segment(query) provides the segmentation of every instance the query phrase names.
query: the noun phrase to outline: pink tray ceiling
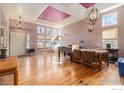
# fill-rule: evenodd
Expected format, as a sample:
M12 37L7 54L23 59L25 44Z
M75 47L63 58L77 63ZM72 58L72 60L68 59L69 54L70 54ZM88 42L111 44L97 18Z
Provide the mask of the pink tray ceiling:
M70 16L69 14L65 13L50 6L49 6L39 15L38 19L40 19L52 22L59 22Z
M94 5L96 3L80 3L83 7L88 8Z

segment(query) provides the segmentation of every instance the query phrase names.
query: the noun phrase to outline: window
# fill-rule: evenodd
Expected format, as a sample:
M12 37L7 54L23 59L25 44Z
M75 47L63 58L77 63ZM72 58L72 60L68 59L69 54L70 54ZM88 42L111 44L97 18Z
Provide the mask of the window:
M57 36L58 34L58 30L57 29L53 29L53 36Z
M54 48L60 46L62 42L62 36L61 29L53 29L52 44L53 49Z
M37 43L37 47L40 48L44 48L44 35L40 34L38 36Z
M52 31L52 29L48 28L46 30L46 35L51 35Z
M60 45L61 41L60 43L61 39L60 40L61 36L61 31L59 29L55 29L42 27L38 27L37 30L37 47L40 48L56 48L54 47Z
M113 12L115 13L111 13L103 16L102 19L102 23L103 27L106 26L117 25L117 12Z
M117 49L118 47L118 35L117 20L117 12L114 12L109 14L103 15L102 19L103 27L102 37L103 41L103 48L113 48ZM107 26L109 28L105 29L107 28L103 28ZM114 28L112 27L114 24Z
M102 38L103 40L103 48L107 48L107 44L110 44L111 49L112 48L116 48L117 50L118 46L118 29L116 28L110 28L112 29L107 29L103 30Z
M44 42L45 42L44 38L45 32L45 28L43 27L38 27L37 30L38 35L37 40L37 47L40 48L44 48Z
M43 27L37 27L37 30L38 34L45 34L45 28Z
M37 40L37 47L40 48L44 48L44 40L42 38L41 40Z
M30 47L30 34L27 34L27 43L26 48L29 49Z
M45 44L46 42L45 46L46 48L50 48L51 46L51 40L46 40Z

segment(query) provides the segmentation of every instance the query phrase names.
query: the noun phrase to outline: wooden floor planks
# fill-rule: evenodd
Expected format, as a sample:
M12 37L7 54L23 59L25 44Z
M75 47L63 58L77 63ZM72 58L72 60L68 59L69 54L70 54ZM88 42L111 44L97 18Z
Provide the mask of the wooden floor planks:
M38 54L36 55L19 57L19 85L122 85L124 84L118 74L118 68L113 64L108 65L110 66L103 66L102 70L100 71L95 70L91 68L84 66L78 63L72 62L70 62L68 57L63 57L62 55L60 59L58 59L57 53L41 53L43 54ZM9 76L0 77L0 84L3 85L12 85L13 83L13 75L7 75Z

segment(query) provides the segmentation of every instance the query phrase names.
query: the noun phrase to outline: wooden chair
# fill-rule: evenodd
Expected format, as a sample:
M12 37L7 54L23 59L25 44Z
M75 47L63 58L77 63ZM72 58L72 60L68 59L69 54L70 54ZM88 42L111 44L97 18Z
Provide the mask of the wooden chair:
M98 66L97 59L97 55L95 51L84 51L84 65L87 65L91 67L96 68Z
M104 53L102 56L102 62L103 62L108 65L109 65L109 60L108 53Z
M73 61L81 63L81 51L79 50L73 50L72 57L73 55Z

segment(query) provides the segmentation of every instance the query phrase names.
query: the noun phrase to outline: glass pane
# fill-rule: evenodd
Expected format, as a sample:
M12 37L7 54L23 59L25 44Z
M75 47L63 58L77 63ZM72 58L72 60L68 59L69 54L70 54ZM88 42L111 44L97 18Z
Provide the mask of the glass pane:
M49 35L51 35L51 31L52 32L50 28L47 28L46 30L46 34Z
M103 27L106 26L116 25L117 23L117 12L115 12L110 14L104 15L103 15L102 19Z
M117 39L113 40L115 39L111 39L109 40L103 40L103 48L107 49L105 48L107 48L107 44L110 44L111 46L111 48L113 48L117 49L118 48L118 44Z
M30 47L30 34L27 34L27 49L31 48Z
M46 42L46 48L50 48L51 46L51 40L46 40L45 44Z
M38 46L37 44L38 48L44 48L44 40L37 40L38 44L37 42Z
M55 29L53 29L53 36L58 36L58 31Z
M58 35L61 36L62 35L61 31L58 31Z
M43 27L37 27L37 30L38 34L45 34L45 28Z

